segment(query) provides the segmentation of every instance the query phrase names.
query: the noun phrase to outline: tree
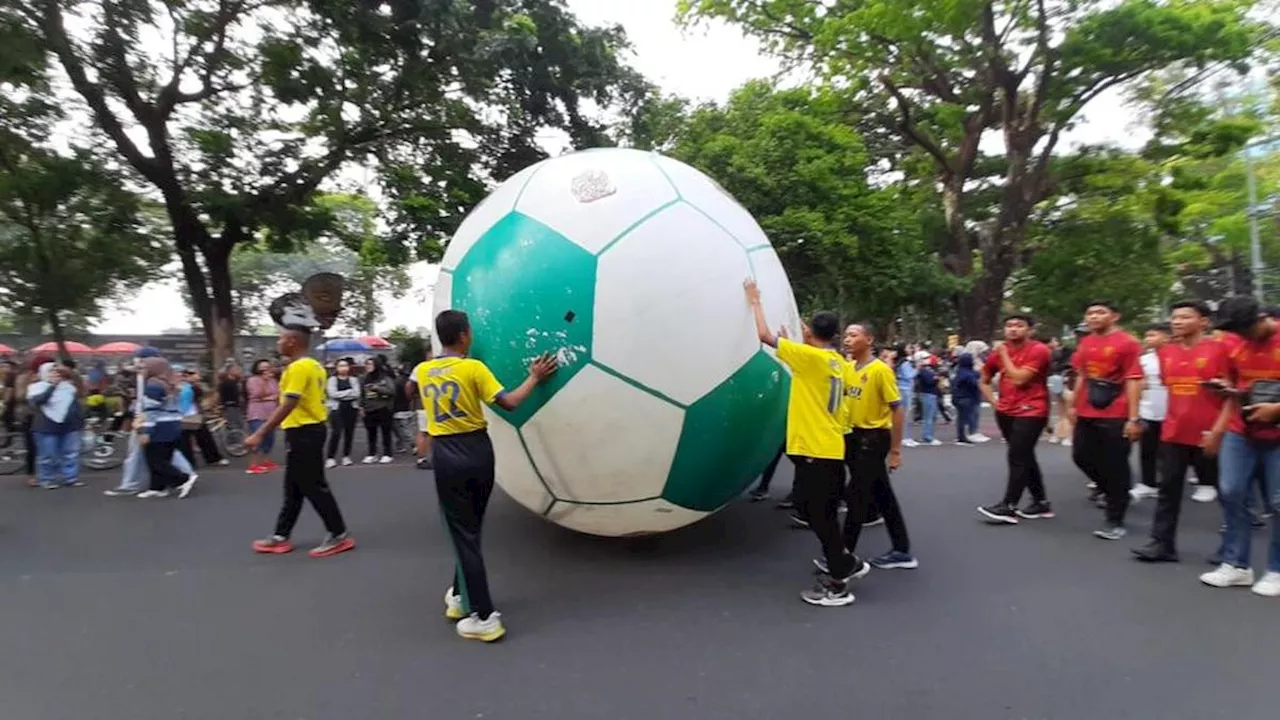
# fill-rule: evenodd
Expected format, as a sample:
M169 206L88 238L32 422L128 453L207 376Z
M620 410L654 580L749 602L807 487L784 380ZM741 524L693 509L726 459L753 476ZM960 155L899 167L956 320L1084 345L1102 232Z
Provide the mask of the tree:
M427 359L430 348L430 338L421 334L413 332L402 326L398 326L388 332L387 337L397 348L397 356L400 362L411 369Z
M1249 17L1256 0L948 0L837 2L802 0L680 0L681 13L686 19L717 18L731 21L795 63L812 64L828 81L857 93L878 120L928 161L941 190L947 235L941 261L948 272L970 283L953 298L966 336L989 336L995 329L1007 281L1022 259L1034 212L1055 193L1054 156L1062 137L1089 103L1103 93L1169 66L1240 65L1274 36L1274 29ZM1004 155L983 159L979 142L991 131L1004 140ZM998 182L974 182L995 174Z
M753 214L780 254L802 309L833 309L850 318L891 320L907 305L926 303L949 292L929 243L928 218L908 187L872 188L867 177L872 164L860 136L841 119L849 112L847 98L838 92L803 89L777 90L767 82L752 82L735 92L724 107L706 106L691 113L671 147L670 154L708 173Z
M17 27L53 57L111 147L159 197L168 216L189 294L219 362L231 353L234 295L229 263L236 246L253 243L268 229L273 250L289 251L328 228L311 200L336 172L359 165L374 167L391 204L387 254L396 261L413 255L434 258L465 210L482 198L488 178L502 179L542 156L534 134L544 126L565 128L579 145L603 140L605 127L584 108L608 108L629 92L644 92L644 85L617 57L625 41L620 29L583 28L558 0L490 0L464 3L397 0L380 3L321 0L13 0L0 7L0 26Z

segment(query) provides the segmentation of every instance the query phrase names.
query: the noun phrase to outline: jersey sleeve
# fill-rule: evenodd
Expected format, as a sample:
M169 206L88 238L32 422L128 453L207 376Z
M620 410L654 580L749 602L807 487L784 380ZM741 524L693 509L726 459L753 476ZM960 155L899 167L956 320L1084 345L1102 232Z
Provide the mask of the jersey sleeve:
M1142 368L1140 360L1142 353L1142 345L1135 340L1126 344L1125 351L1124 365L1123 368L1124 372L1123 377L1127 380L1141 380L1145 378L1145 374Z
M901 397L894 372L887 366L883 366L882 370L876 373L876 381L879 385L878 389L881 395L888 404L892 407L898 406L901 402Z
M474 366L473 378L478 396L485 404L493 404L505 391L503 386L488 367L477 360Z
M797 342L787 338L778 338L777 355L781 361L794 371L801 370L809 364L813 357L812 348L806 344Z
M1001 372L1001 363L998 350L990 353L981 368L981 372L989 379L993 378Z
M1048 347L1043 344L1035 344L1026 364L1021 367L1031 370L1038 376L1043 378L1048 376L1052 363L1052 356Z
M297 398L302 396L305 389L307 377L307 373L298 368L288 367L283 374L280 382L279 391L284 396Z

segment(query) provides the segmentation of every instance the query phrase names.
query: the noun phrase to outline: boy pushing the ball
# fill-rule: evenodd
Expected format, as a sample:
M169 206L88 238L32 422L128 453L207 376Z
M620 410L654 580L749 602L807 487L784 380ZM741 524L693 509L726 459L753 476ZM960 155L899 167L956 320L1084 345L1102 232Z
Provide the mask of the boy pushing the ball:
M558 368L555 357L544 355L531 362L529 376L515 389L508 393L485 364L468 356L472 343L472 330L466 313L449 309L436 316L436 336L444 349L440 355L417 366L414 379L420 393L429 435L433 438L432 453L437 492L447 532L453 544L457 560L452 583L445 596L446 617L457 621L456 630L462 638L493 642L506 634L499 614L492 605L481 548L482 523L495 480L495 459L482 404L492 404L509 411L517 408L541 382L552 376Z
M865 575L871 569L868 564L846 551L837 513L839 502L844 493L845 440L840 415L846 387L852 384L852 369L834 346L840 328L838 318L831 312L818 312L803 330L803 342L778 337L770 330L755 281L749 278L744 284L760 341L777 349L778 358L792 370L786 429L786 451L796 467L793 488L798 516L806 520L821 544L827 573L821 576L816 586L801 593L802 600L813 605L832 607L850 605L855 598L848 588L849 581Z

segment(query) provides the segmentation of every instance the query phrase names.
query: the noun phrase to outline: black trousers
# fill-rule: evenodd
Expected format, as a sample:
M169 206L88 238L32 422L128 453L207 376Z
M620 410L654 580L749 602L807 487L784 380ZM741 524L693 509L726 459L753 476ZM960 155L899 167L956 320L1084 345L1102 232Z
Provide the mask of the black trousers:
M1158 461L1161 455L1161 445L1160 438L1162 427L1162 421L1142 420L1143 432L1139 444L1139 453L1141 482L1150 487L1160 488L1160 477L1157 473Z
M340 406L331 412L329 417L330 429L327 452L327 458L335 458L340 439L342 441L343 457L349 457L351 453L355 426L358 412L354 405L347 404Z
M393 417L391 409L386 408L371 410L366 410L364 420L368 443L368 455L377 456L378 436L380 431L383 441L383 455L389 456L394 454L394 448L392 444L392 427Z
M207 426L202 425L197 428L189 429L184 427L178 449L193 467L197 467L192 446L199 446L205 465L212 465L220 461L222 457L217 444Z
M1177 530L1184 493L1186 472L1189 467L1194 467L1201 484L1216 486L1218 481L1218 464L1216 458L1207 457L1201 447L1180 444L1164 443L1161 447L1160 467L1162 471L1157 502L1152 524L1151 539L1168 550L1175 551Z
M149 440L143 449L143 456L146 462L150 476L150 483L149 488L154 491L161 491L176 487L184 483L188 478L175 468L172 463L173 453L178 445L177 441L160 442L153 440Z
M275 534L286 538L290 536L301 512L304 499L308 501L320 516L327 531L335 536L347 531L342 514L330 487L325 478L323 456L326 428L322 422L287 429L285 433L286 449L286 463L283 483L284 499L277 518Z
M1033 502L1043 502L1047 500L1045 485L1035 451L1036 446L1048 423L1048 417L1015 417L997 412L996 419L1001 433L1006 440L1008 476L1003 503L1013 506L1020 502L1024 491L1029 491Z
M796 469L793 491L798 511L809 523L811 529L820 543L831 577L841 579L849 576L854 570L852 558L847 555L838 520L838 506L844 491L844 466L841 460L791 456Z
M492 444L486 431L434 437L432 453L437 494L444 524L455 551L456 561L451 585L461 598L463 611L467 615L474 613L484 620L494 611L482 550L483 522L495 483L495 462Z
M910 553L910 543L903 513L891 485L886 461L891 443L890 429L855 429L846 436L846 458L851 468L851 478L846 491L848 509L843 528L844 545L850 553L856 553L863 523L872 518L872 513L878 510L885 522L893 550L905 553Z
M1110 525L1122 525L1130 502L1131 472L1128 460L1130 449L1129 442L1124 436L1125 419L1078 418L1074 432L1072 454L1074 463L1106 496L1106 519Z
M770 489L771 482L775 474L780 461L785 453L785 440L773 458L763 471L760 481L754 491L764 493Z

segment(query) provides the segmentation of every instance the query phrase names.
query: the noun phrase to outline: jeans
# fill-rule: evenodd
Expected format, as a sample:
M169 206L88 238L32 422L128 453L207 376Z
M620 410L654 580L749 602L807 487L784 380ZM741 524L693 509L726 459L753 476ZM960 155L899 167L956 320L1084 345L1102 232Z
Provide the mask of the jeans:
M127 454L124 465L122 479L118 489L122 491L141 491L148 480L147 465L143 453L137 442L136 435L130 433ZM193 474L194 470L185 457L175 448L173 453L172 464L177 470L187 476Z
M956 425L957 431L957 441L962 442L969 442L969 436L978 432L980 404L977 400L965 399L955 401L957 413Z
M1008 479L1002 503L1015 507L1025 492L1029 491L1032 501L1043 504L1047 500L1044 482L1035 452L1036 445L1048 422L1048 417L1015 417L998 413L996 419L1007 446Z
M263 456L270 456L274 446L274 442L276 434L274 430L271 433L264 435L257 451L257 453ZM248 429L251 434L256 432L266 423L266 419L252 419L248 421Z
M938 407L939 396L929 393L922 393L919 397L920 404L922 409L922 442L929 443L935 441L935 425Z
M913 440L913 408L912 403L914 395L913 388L909 385L905 387L900 385L899 390L902 406L904 410L904 417L903 440Z
M1078 418L1074 433L1072 452L1073 461L1106 497L1106 521L1109 526L1123 526L1130 500L1131 472L1129 461L1130 445L1124 434L1125 419Z
M1254 470L1261 466L1265 479L1265 496L1273 505L1280 504L1280 447L1255 443L1236 433L1227 433L1222 442L1219 461L1220 475L1220 499L1223 506L1226 528L1223 538L1222 555L1224 562L1239 568L1250 567L1252 529L1248 501L1252 493ZM1280 521L1272 519L1267 570L1280 573Z
M70 484L78 480L80 446L81 446L81 431L74 431L62 433L33 433L37 451L38 479L41 484L48 485L56 484L56 479L60 473L65 484Z

